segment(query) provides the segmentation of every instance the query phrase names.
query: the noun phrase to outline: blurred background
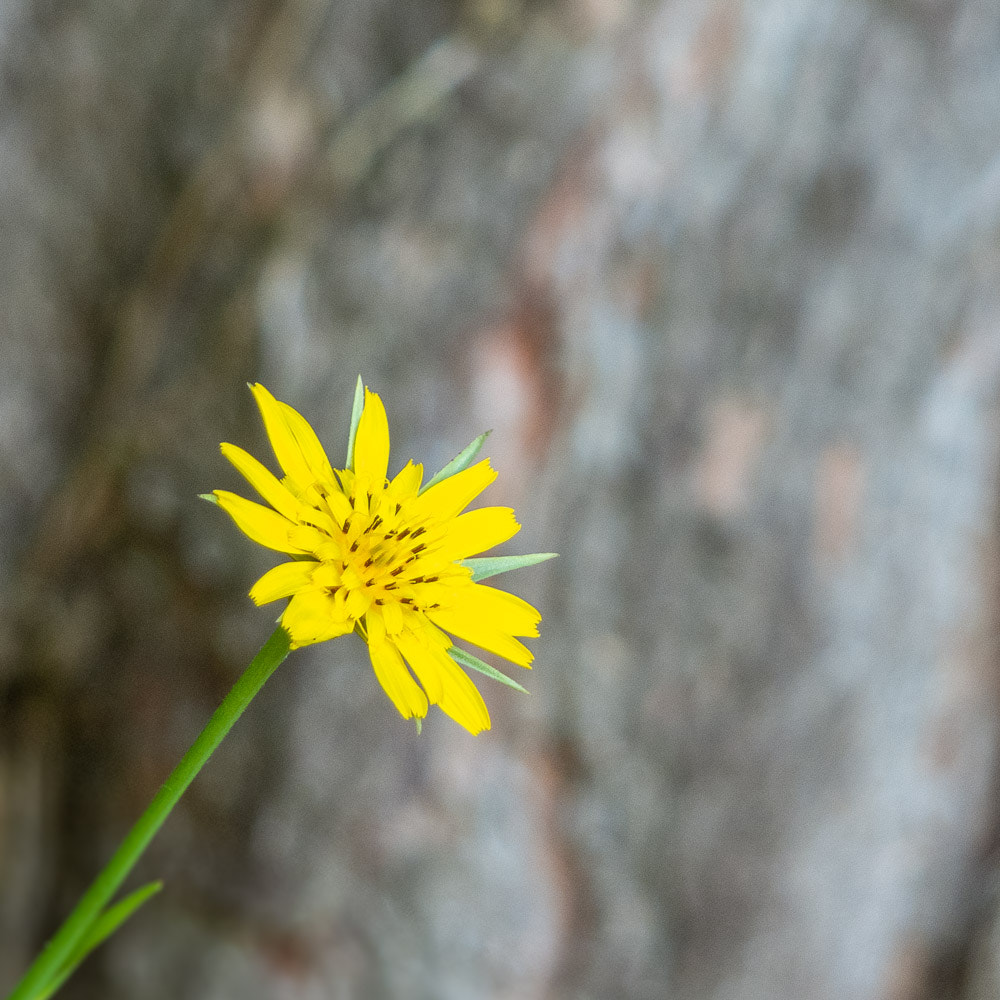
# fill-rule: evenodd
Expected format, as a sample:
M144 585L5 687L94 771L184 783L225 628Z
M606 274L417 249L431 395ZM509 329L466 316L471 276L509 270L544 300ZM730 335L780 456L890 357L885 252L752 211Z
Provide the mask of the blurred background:
M98 870L273 625L244 595L272 559L194 494L240 483L216 449L221 439L267 454L246 381L259 379L306 415L340 461L358 372L388 403L395 469L411 456L435 470L485 427L500 478L489 499L515 506L525 528L506 551L558 550L563 558L501 580L539 606L545 618L527 698L482 679L494 730L474 739L433 709L420 737L394 713L354 637L297 652L279 671L182 802L129 884L163 876L167 887L64 991L67 998L531 1000L983 1000L1000 997L1000 688L1000 6L990 0L71 0L6 0L0 9L0 985L5 991Z

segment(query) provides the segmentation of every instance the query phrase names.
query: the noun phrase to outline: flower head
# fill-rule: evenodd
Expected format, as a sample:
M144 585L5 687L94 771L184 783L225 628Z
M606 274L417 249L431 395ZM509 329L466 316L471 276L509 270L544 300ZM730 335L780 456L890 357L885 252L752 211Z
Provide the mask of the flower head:
M473 445L422 489L423 467L410 462L388 480L389 438L387 418L380 396L366 389L349 451L348 468L334 469L310 424L297 412L258 384L251 386L283 478L279 480L250 454L232 444L222 443L222 453L271 507L264 506L219 489L211 495L250 539L293 558L264 573L249 593L257 605L291 597L280 619L295 648L356 631L366 642L376 677L403 717L422 719L432 703L474 734L491 727L487 707L459 662L520 687L464 650L456 649L448 633L527 668L534 657L518 637L538 636L539 612L520 598L476 581L507 568L539 561L547 555L478 560L470 558L511 538L520 528L510 507L488 507L462 512L497 476L487 460L472 464Z

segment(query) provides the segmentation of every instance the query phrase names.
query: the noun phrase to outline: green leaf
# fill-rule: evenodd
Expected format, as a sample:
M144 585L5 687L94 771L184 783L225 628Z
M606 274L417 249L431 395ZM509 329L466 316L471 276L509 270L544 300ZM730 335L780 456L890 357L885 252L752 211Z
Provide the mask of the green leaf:
M212 493L205 494L198 494L197 496L201 499L214 505L218 505L218 498Z
M440 482L464 470L470 466L491 432L487 431L472 442L460 453L426 483L421 487L420 494Z
M359 374L356 385L350 424L347 457L347 468L353 471L354 467L354 451L357 432L365 401L365 392L362 378Z
M148 900L162 889L162 882L157 881L149 884L135 891L102 913L94 922L64 964L41 992L36 995L36 1000L46 1000L59 990L64 983L86 957L106 940Z
M449 655L462 667L475 670L497 681L525 694L529 693L525 688L493 667L471 654L453 645L448 650Z
M461 565L468 567L473 571L472 581L477 582L513 570L537 564L558 557L558 553L532 553L534 554L469 558L461 561Z

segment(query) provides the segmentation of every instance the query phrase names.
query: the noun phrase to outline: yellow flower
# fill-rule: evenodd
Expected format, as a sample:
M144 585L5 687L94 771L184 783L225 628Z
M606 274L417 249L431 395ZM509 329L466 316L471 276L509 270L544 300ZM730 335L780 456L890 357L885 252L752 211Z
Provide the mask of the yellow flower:
M280 620L296 648L355 631L366 641L375 675L403 718L423 719L432 703L474 734L491 727L487 707L459 662L520 687L467 652L456 648L448 633L527 668L534 657L518 637L538 636L539 613L519 597L474 581L503 570L474 573L475 564L528 564L548 556L503 557L490 561L469 558L511 538L520 528L510 507L488 507L462 512L497 476L487 460L470 466L473 445L453 464L461 470L447 476L450 465L422 490L423 467L409 462L392 480L386 479L390 444L385 410L379 396L366 388L347 467L335 471L311 426L299 413L256 383L251 387L283 477L281 481L244 450L225 442L222 453L271 507L266 507L220 489L211 495L251 540L294 557L263 574L249 593L257 605L291 597Z

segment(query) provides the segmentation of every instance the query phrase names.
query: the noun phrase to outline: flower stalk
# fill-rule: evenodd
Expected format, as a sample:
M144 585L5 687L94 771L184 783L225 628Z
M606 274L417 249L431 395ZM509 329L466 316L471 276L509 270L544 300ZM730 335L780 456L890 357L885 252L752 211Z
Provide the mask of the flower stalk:
M42 1000L52 994L92 948L81 949L94 927L108 911L110 902L186 790L267 680L288 654L290 647L289 635L279 626L234 685L195 741L169 776L106 866L6 1000ZM116 924L90 946L95 946L116 928ZM138 903L121 918L122 921L137 908ZM139 904L153 892L146 891Z

